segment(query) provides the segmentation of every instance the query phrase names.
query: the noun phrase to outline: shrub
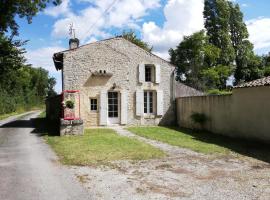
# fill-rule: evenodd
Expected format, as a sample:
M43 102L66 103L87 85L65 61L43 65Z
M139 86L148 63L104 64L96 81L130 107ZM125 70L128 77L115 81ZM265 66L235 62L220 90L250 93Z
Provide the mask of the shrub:
M212 90L208 90L207 93L209 95L223 95L232 94L232 92L230 91L225 90L211 89Z
M65 106L70 109L73 109L74 107L74 101L70 100L68 100L65 102Z
M194 123L198 123L202 125L205 124L208 119L208 117L203 113L196 113L198 112L194 113L191 115L191 118Z

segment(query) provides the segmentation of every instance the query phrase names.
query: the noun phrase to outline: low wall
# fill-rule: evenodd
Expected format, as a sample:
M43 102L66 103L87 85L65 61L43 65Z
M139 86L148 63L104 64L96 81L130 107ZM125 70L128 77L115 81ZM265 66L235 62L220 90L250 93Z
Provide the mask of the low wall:
M59 122L60 119L62 114L61 103L61 95L56 95L58 96L51 97L46 99L46 118L51 121L55 121Z
M261 140L265 142L270 142L270 86L264 86L260 87L242 88L233 89L233 95L207 96L183 97L177 99L177 117L178 125L182 127L196 129L205 129L214 133L236 137ZM209 118L203 126L194 122L191 118L192 113L203 113Z

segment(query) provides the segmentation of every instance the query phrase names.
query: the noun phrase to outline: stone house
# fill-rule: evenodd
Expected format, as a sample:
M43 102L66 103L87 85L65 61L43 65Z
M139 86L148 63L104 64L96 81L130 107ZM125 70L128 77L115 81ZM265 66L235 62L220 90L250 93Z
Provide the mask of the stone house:
M126 125L169 125L175 123L176 119L175 108L175 85L174 72L175 66L155 55L141 48L122 37L117 37L109 39L103 40L80 46L78 39L70 39L70 49L65 51L55 53L53 57L56 69L62 71L62 90L78 90L80 93L80 104L79 108L80 116L86 127L93 126L103 126L115 124Z

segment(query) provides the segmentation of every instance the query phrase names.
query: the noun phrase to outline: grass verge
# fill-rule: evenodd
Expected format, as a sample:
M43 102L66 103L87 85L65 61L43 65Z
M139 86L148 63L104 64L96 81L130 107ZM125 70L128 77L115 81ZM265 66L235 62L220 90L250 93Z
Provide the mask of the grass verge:
M11 113L1 114L0 115L0 120L6 119L6 118L17 115L30 111L35 110L39 110L44 109L44 106L42 105L40 106L35 106L27 109L21 108L17 109L17 111Z
M195 135L190 135L188 131L174 129L166 127L129 127L128 130L140 136L147 138L152 139L170 144L170 145L177 146L190 149L197 152L206 153L208 154L213 153L220 153L225 154L229 152L229 149L226 148L209 142L197 140L194 136ZM202 135L203 133L198 133ZM209 137L211 137L210 134Z
M62 137L56 136L44 136L47 142L55 151L63 164L74 165L86 165L105 164L110 161L119 160L142 160L155 158L159 158L165 156L164 152L152 146L142 142L135 139L130 138L117 135L113 130L109 129L87 129L83 136L66 136Z
M131 127L127 129L136 134L147 138L156 140L167 143L171 145L177 146L190 149L197 152L209 154L216 154L227 155L233 153L237 153L237 155L243 155L264 161L270 163L270 146L269 144L254 140L247 140L239 138L233 138L207 132L189 130L187 129L181 129L177 127Z

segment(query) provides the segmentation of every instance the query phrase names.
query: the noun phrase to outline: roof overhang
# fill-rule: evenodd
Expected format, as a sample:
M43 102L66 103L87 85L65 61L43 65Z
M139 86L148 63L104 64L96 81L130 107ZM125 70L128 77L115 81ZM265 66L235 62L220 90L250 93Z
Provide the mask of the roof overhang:
M62 70L63 68L63 53L61 52L57 53L56 52L53 56L53 60L56 70Z

